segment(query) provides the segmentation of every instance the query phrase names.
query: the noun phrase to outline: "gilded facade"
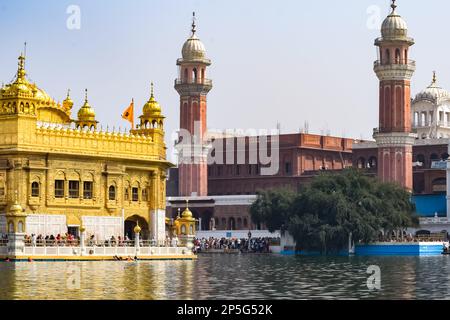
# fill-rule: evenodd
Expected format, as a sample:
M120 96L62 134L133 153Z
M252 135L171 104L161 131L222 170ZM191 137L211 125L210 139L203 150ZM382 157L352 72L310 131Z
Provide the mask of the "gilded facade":
M172 166L166 159L166 148L164 140L164 117L152 91L150 98L143 108L140 124L127 133L99 129L94 110L89 103L87 94L83 105L79 108L76 119L72 119L74 104L68 93L62 104L55 101L44 91L28 80L25 69L25 57L21 54L15 81L0 88L0 214L0 233L6 233L5 214L16 201L23 207L27 215L26 232L46 235L70 232L77 234L81 226L86 228L87 236L93 236L100 240L114 236L133 236L133 229L137 221L142 229L142 236L147 239L165 240L165 193L167 169Z

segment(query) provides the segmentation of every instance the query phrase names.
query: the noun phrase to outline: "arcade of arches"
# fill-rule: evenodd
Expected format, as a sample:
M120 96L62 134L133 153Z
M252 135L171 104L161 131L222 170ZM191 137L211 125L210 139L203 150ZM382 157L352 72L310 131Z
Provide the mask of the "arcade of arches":
M413 194L441 194L446 192L445 186L446 184L446 172L442 168L442 161L449 158L448 149L448 139L438 139L430 141L428 144L413 146ZM353 151L353 160L358 169L367 170L368 174L376 175L377 171L377 165L378 149L374 147L361 149L355 148Z
M222 205L215 205L210 202L206 208L202 200L189 202L189 208L192 212L194 217L198 220L197 222L198 228L196 229L201 231L216 230L245 230L254 229L258 230L263 229L264 226L260 225L259 226L252 223L249 211L249 206L245 205L228 205L230 206ZM171 206L167 206L167 211L170 217L174 220L185 208L185 206L181 200L179 201L171 201Z

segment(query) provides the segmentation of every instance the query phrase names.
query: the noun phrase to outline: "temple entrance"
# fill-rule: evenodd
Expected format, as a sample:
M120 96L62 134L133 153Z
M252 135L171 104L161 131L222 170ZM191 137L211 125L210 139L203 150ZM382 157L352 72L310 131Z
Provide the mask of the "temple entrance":
M134 229L136 227L137 223L138 222L141 229L141 239L146 240L150 239L150 232L148 224L145 219L137 215L135 215L126 219L124 225L124 235L128 236L128 238L132 240L135 238Z

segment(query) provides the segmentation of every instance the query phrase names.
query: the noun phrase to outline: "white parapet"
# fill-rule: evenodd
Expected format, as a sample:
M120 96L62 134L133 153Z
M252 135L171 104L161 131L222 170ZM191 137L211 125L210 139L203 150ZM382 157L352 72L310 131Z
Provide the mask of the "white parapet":
M150 228L151 236L158 244L163 245L166 239L166 235L165 222L166 213L165 210L159 209L157 210L152 210L150 214L150 224L151 224Z

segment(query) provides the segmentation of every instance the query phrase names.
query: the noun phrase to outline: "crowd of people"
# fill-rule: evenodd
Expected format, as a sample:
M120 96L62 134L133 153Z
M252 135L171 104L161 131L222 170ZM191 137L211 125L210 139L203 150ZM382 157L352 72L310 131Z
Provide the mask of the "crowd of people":
M231 250L238 251L245 253L270 253L270 249L271 241L279 241L279 239L265 238L215 238L211 237L207 239L203 238L194 240L194 250L197 252L205 252L213 250L218 250L226 252Z
M29 235L25 235L25 245L34 247L49 246L58 246L62 247L67 246L80 246L80 236L75 236L69 233L64 234L50 235L45 236L33 234ZM98 240L94 234L85 238L85 245L91 247L96 246L115 247L134 246L135 242L134 239L130 239L127 235L123 236L113 236L106 238L103 240ZM173 239L168 236L164 243L157 244L156 241L150 240L140 239L140 247L149 246L178 246L178 239ZM8 241L8 236L5 234L0 236L0 243L6 244Z
M439 242L448 241L449 237L448 233L427 233L412 235L414 234L403 232L405 233L397 235L391 234L392 235L386 234L379 234L378 239L379 242L418 242L422 241L431 242Z

